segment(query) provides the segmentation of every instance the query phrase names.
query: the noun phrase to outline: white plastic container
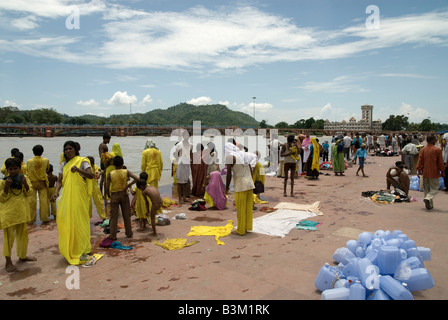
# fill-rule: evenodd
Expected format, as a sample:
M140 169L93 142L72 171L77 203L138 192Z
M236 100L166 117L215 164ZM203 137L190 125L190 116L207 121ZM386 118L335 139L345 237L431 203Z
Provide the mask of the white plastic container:
M323 291L333 288L336 281L344 277L343 273L338 269L329 265L327 262L320 270L315 280L315 286L318 290Z
M407 285L410 291L417 291L429 289L434 287L435 283L432 277L426 268L418 268L416 269L412 269L411 272L410 277L406 282Z
M384 275L386 276L380 276L380 288L388 294L392 299L397 300L413 300L413 296L411 292L404 286L401 283L390 276L388 275Z
M349 287L350 291L349 296L349 300L366 300L366 290L364 286L359 282L361 281L357 281Z
M341 287L343 288L329 289L328 289L322 292L321 297L322 300L349 300L350 290L349 288Z

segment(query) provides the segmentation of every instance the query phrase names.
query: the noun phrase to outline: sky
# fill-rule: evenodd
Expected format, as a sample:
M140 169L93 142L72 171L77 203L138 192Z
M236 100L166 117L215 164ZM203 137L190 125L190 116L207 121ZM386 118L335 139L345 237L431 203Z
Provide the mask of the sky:
M183 102L198 105L222 103L234 111L242 111L272 126L282 121L290 124L309 118L337 121L361 118L361 105L373 104L373 119L385 121L392 115L405 115L412 122L419 123L425 119L440 123L448 123L447 105L448 61L448 2L444 0L247 0L243 1L201 0L91 0L0 0L0 106L14 106L22 110L49 108L73 116L88 114L107 116L114 114L145 113L155 109L165 109Z

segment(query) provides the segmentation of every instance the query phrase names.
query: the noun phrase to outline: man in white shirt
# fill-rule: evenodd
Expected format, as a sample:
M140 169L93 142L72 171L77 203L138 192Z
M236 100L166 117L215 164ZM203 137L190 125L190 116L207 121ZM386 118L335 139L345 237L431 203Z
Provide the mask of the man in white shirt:
M343 144L344 142L344 157L348 160L346 161L350 161L350 151L352 143L352 141L351 137L348 136L347 133L344 133Z
M415 144L411 142L411 138L406 141L408 142L405 146L401 151L404 156L404 160L405 164L407 167L411 172L411 174L415 174L416 172L414 164L414 156L418 154L419 154L419 152Z

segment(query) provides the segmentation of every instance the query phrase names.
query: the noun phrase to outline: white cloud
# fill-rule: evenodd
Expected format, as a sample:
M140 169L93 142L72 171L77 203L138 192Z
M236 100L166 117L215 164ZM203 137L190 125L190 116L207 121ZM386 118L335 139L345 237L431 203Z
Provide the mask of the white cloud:
M360 76L341 76L333 79L333 80L325 82L307 82L303 85L299 87L305 91L312 92L330 92L332 93L365 92L369 90L363 88L359 85L355 83L359 80Z
M95 107L99 105L100 104L93 99L91 99L87 101L83 101L81 100L76 103L79 105L90 107Z
M399 114L404 115L408 117L410 122L420 123L421 121L430 117L430 112L427 110L423 108L419 107L413 107L409 104L402 102L402 103L399 109ZM432 119L433 122L438 122L437 119Z
M273 109L273 105L269 103L249 103L251 104L246 104L241 106L240 111L248 113L252 116L255 108L255 116L257 116L257 113L266 113L272 110Z
M149 104L153 101L150 95L148 93L143 99L140 104L143 106L147 106Z
M116 92L115 92L111 99L110 98L107 102L107 104L112 105L128 105L137 101L137 97L134 95L128 95L127 91L121 92L123 91L118 91Z
M211 103L212 101L213 100L209 97L203 96L202 97L194 98L186 102L189 104L196 105L206 105Z
M27 16L27 17L15 19L11 22L11 25L16 28L22 30L28 30L36 28L39 25L36 23L37 19L35 16Z
M416 74L398 73L383 73L385 74L380 74L381 77L399 77L406 78L423 79L432 79L432 77L423 75Z
M5 107L7 106L18 107L16 108L20 107L20 105L13 101L7 100L5 100L3 104Z
M294 21L250 6L241 5L221 7L215 11L198 6L182 12L158 11L145 12L99 0L84 3L80 1L58 0L17 0L0 2L0 9L36 16L40 19L68 18L67 11L71 4L79 6L81 16L101 12L103 19L98 21L103 24L99 40L72 36L43 36L34 39L32 35L10 40L0 40L0 49L76 63L97 64L113 68L149 68L196 71L205 73L242 70L249 66L285 61L320 60L346 58L359 54L407 44L418 46L430 45L441 46L448 46L448 11L432 12L398 17L382 18L380 30L368 30L363 23L343 29L325 30L298 27ZM355 85L328 83L326 88L334 92L346 92L351 89L362 90ZM311 89L319 89L319 84L310 83ZM29 17L28 22L34 22Z

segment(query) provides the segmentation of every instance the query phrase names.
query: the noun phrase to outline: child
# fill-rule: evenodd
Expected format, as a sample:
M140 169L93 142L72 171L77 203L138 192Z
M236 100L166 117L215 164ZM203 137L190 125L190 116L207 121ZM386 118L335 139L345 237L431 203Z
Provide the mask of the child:
M354 163L356 160L356 158L359 158L359 167L356 173L357 176L359 176L359 172L361 169L363 176L364 177L368 177L364 172L364 162L367 156L366 145L367 144L363 143L361 144L361 148L357 149L357 151L354 156L353 161Z
M136 230L139 231L144 231L146 227L146 223L148 219L146 215L147 212L146 207L145 198L144 200L142 192L136 185L131 192L134 196L132 203L133 202L132 206L135 212L135 214L139 222L139 229ZM147 181L148 175L146 172L141 172L139 176L139 180L143 180ZM151 204L148 205L151 207Z
M263 167L258 160L260 159L260 155L259 151L255 151L255 153L257 157L257 162L253 171L253 180L255 187L254 191L253 191L256 196L257 200L261 198L260 197L259 194L264 193L265 177L265 171Z
M57 176L53 174L53 166L54 165L50 164L49 169L47 173L48 183L48 196L50 208L50 214L56 217L57 208L56 205L56 201L50 201L50 200L52 196L55 192L55 185L58 178Z
M0 229L3 229L4 234L3 239L3 255L6 260L5 269L8 273L18 271L11 261L11 253L14 242L14 238L16 238L16 250L19 258L19 262L36 261L35 258L27 256L28 239L27 224L30 210L29 203L26 198L32 194L32 189L30 180L24 175L19 173L21 169L21 163L19 159L15 158L10 158L5 161L5 166L8 176L0 181Z
M323 149L322 156L323 154L323 162L328 162L329 160L329 156L328 158L329 152L329 144L327 140L326 139L322 145Z
M89 159L91 165L91 169L94 174L93 186L92 195L93 201L97 210L98 214L103 221L106 220L106 216L105 207L104 207L102 194L100 188L98 184L98 179L100 178L101 170L95 163L95 159L91 156L86 157ZM92 203L90 203L90 217L92 217Z
M115 156L113 159L113 164L116 169L108 173L106 177L106 193L110 201L110 232L109 239L116 241L119 207L121 208L125 229L126 237L131 238L133 234L132 230L130 214L130 204L128 192L128 187L135 183L139 178L127 169L123 169L124 162L122 156ZM128 185L127 182L130 177L134 179L134 181Z
M146 216L150 215L151 219L151 223L153 231L152 235L157 237L156 228L156 220L155 216L161 207L163 203L163 201L158 190L153 186L148 186L145 179L140 179L137 183L137 188L140 189L145 200L147 210L146 211ZM148 196L151 201L151 208L147 198Z

